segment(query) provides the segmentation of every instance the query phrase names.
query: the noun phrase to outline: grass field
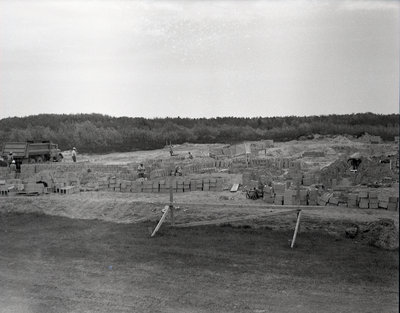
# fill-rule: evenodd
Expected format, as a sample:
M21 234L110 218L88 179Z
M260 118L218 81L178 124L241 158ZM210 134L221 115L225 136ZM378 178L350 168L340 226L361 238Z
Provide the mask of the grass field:
M292 235L292 231L275 231L265 228L222 227L212 226L180 229L164 226L154 239L149 237L149 231L155 223L119 224L95 220L84 220L35 214L1 213L0 218L0 312L7 312L243 312L336 312L398 312L398 251L385 251L344 238L340 238L312 231L300 234L295 250L289 248L288 241Z

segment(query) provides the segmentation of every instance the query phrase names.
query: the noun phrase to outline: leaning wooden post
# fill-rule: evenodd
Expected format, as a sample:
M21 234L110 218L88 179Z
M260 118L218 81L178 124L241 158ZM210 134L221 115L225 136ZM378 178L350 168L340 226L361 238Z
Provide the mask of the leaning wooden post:
M173 199L173 193L172 182L173 180L171 176L170 181L170 187L169 191L170 195L170 204L169 204L171 220L171 225L174 226L175 222L174 218L174 214Z
M301 213L303 211L299 210L297 214L297 219L294 233L293 238L291 244L291 248L293 248L295 243L296 238L298 231L300 223Z
M165 206L165 210L159 222L154 230L151 235L151 237L155 237L154 236L161 226L165 220L169 210L169 206L167 206L169 205Z

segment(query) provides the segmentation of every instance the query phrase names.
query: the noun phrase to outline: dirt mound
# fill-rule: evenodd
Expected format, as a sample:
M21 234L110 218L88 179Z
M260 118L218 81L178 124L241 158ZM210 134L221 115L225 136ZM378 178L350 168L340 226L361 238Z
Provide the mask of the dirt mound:
M389 250L394 250L399 248L399 235L398 231L395 226L394 221L389 219L381 219L377 221L371 222L360 228L360 234L361 240L368 242L371 245L382 249Z
M348 138L340 135L337 136L336 135L332 141L332 143L336 144L345 145L350 145L354 142Z

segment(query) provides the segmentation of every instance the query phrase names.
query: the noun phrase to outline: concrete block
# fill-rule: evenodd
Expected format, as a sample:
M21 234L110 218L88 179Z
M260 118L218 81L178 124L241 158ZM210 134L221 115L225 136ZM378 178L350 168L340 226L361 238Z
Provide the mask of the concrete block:
M329 200L329 204L338 205L339 201L339 199L335 197L331 197Z
M283 201L284 199L283 195L276 195L274 200L274 204L277 205L283 205Z
M61 187L60 190L60 194L71 194L79 192L79 190L78 186L64 186L66 187Z
M378 209L378 202L371 202L370 200L369 204L369 208L372 209Z
M369 191L368 194L369 199L377 199L378 197L378 193L375 189L374 191Z
M389 203L397 203L398 201L398 197L394 197L392 196L390 197L389 198Z
M397 203L389 202L388 205L387 210L392 211L396 211L398 210Z
M379 201L378 203L378 207L383 209L387 209L388 207L389 202L387 201L388 202L384 201Z
M364 190L366 191L360 191L358 195L359 198L368 198L368 191Z
M369 208L369 200L365 198L361 198L359 202L359 208L363 208L365 209Z

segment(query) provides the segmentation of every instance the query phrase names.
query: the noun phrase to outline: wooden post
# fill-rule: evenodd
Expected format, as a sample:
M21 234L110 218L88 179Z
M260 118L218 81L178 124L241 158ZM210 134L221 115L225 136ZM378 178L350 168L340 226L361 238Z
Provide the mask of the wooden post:
M293 248L295 243L296 237L299 229L301 214L301 212L303 211L299 210L297 215L297 219L294 233L293 238L291 244L291 248Z
M173 180L171 176L170 181L170 204L169 204L171 219L171 225L174 226L175 222L174 218L174 214L173 199L173 195L172 182Z
M169 210L169 206L167 206L169 205L165 206L165 211L162 216L159 222L151 235L151 237L153 237L159 229L163 223L167 215Z

